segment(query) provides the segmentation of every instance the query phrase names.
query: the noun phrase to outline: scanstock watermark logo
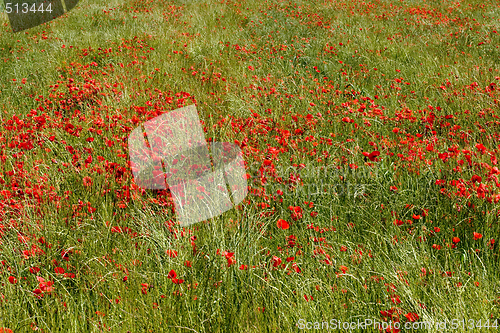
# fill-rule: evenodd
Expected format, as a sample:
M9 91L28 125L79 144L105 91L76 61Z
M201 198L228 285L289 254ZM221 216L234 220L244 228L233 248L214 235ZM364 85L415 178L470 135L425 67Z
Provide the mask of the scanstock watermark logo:
M178 222L184 227L219 215L243 201L248 192L245 166L241 149L235 144L224 142L212 142L209 150L195 105L190 105L161 115L146 122L133 130L128 139L130 161L135 183L143 189L169 189L174 201Z
M39 0L4 0L4 8L3 10L8 16L12 30L15 33L43 24L63 15L64 13L73 9L78 4L79 0L52 0L47 0L43 1Z

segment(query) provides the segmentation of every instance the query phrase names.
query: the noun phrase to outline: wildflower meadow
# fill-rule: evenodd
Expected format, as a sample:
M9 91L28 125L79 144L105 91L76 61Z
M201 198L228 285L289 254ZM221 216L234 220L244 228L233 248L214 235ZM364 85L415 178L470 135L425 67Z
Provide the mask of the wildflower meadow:
M0 35L0 332L445 332L496 332L500 324L500 4L499 0L254 0L82 0L53 20L14 33L3 3ZM130 164L129 134L152 118L195 104L206 141L232 143L242 151L248 192L243 200L224 213L188 226L180 225L170 189L146 189L136 183Z

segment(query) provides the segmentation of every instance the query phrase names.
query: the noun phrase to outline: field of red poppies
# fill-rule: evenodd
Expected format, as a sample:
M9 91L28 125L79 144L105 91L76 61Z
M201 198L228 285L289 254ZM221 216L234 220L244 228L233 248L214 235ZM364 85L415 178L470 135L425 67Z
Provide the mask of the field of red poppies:
M0 332L274 332L328 331L377 332L497 331L500 321L500 131L500 1L401 0L237 1L81 0L75 8L51 22L14 34L4 13L0 30L0 322ZM144 190L133 181L127 137L135 127L164 113L195 103L208 142L232 142L243 150L249 191L242 203L220 216L186 227L179 226L170 190Z

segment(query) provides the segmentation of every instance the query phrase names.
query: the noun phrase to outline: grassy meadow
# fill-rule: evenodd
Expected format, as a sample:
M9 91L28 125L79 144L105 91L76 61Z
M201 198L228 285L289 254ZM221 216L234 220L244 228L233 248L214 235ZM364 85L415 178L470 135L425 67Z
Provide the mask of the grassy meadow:
M500 130L500 2L471 0L283 1L81 0L75 8L53 21L13 34L6 13L2 15L0 34L0 322L0 332L404 332L496 332L500 322ZM129 162L128 137L133 129L158 115L195 103L208 141L233 142L243 149L249 192L243 202L224 214L187 227L178 225L170 191L141 189L134 181Z

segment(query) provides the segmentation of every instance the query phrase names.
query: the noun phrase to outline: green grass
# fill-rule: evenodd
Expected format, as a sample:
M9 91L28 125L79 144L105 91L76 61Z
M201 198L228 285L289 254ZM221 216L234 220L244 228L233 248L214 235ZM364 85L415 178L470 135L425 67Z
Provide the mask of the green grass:
M500 320L499 248L498 191L490 172L499 153L498 123L500 74L498 3L439 1L314 2L145 1L83 1L57 20L13 35L5 13L0 34L0 148L0 192L0 211L0 327L28 333L37 327L45 332L299 332L303 323L374 321L382 324L398 317L402 327L409 322L408 314L417 313L419 322L461 322L456 331L466 331L470 321ZM127 136L139 124L169 110L196 103L207 137L220 142L245 142L244 154L251 192L238 207L212 219L184 228L175 224L174 204L165 191L141 190L134 183L128 160ZM53 289L39 298L32 292L40 286L37 276L54 282ZM482 198L469 180L478 174L490 192ZM402 328L402 332L443 331L434 325L430 328ZM379 161L370 161L361 152L380 151ZM462 179L469 196L450 183ZM172 269L183 282L175 285L168 276ZM223 251L234 253L235 264L229 266ZM277 228L278 218L291 224L286 231ZM302 208L302 216L294 219L290 207ZM57 266L76 277L66 277L54 271ZM297 184L289 182L291 173L301 175ZM117 226L130 228L130 232L114 233ZM491 327L469 329L481 332L497 331ZM354 332L379 332L371 326ZM83 186L84 176L92 178L91 186ZM486 148L483 155L475 145L481 143ZM60 254L70 250L66 262ZM392 309L394 318L382 315Z

